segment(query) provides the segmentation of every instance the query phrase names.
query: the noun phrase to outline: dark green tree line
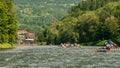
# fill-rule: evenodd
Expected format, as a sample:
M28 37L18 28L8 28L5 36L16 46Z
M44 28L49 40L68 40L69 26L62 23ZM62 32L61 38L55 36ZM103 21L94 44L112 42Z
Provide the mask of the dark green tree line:
M59 44L59 43L64 42L69 42L73 43L75 42L79 43L84 42L95 42L101 40L105 40L110 39L120 44L120 12L120 1L118 0L86 0L82 2L80 2L78 6L72 7L72 9L70 13L66 16L61 19L62 20L57 21L54 23L50 24L47 28L47 32L45 33L46 37L45 37L47 42L55 44ZM58 40L57 43L56 42L55 40ZM52 42L49 42L50 41Z

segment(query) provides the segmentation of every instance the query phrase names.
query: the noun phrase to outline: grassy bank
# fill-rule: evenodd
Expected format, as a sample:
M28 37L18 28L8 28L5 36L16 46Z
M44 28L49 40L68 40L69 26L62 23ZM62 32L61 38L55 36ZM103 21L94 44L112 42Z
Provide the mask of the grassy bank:
M1 44L0 45L0 50L6 49L10 49L15 47L13 44L5 43Z

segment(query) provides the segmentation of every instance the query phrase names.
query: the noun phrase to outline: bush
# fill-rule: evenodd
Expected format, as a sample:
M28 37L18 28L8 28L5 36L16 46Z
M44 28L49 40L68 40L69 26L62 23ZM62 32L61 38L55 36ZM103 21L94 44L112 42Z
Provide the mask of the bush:
M118 36L115 40L118 45L120 45L120 36Z
M108 40L101 40L103 41L99 41L95 44L98 46L104 46L106 41Z
M95 46L96 44L96 42L84 42L86 43L81 43L82 45L87 46Z
M46 45L48 43L46 42L39 42L38 45Z
M15 46L13 44L5 43L1 44L0 45L0 49L4 49L13 48Z

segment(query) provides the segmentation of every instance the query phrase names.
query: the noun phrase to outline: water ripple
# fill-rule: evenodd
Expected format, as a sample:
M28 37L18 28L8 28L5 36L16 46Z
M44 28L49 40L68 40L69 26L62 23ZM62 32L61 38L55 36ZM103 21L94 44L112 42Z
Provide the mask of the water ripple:
M88 46L86 46L82 48L61 48L57 46L25 46L21 47L17 47L16 49L12 49L4 51L0 51L0 68L120 68L120 54L120 50L111 50L111 51L107 53L103 52L102 54L102 52L96 53L93 52L94 47Z

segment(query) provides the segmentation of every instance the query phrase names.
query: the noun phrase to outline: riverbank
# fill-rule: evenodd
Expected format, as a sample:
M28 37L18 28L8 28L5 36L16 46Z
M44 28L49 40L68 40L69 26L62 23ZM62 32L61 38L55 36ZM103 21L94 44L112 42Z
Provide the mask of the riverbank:
M12 44L6 43L2 43L4 44L0 44L0 50L7 49L15 48L16 47Z

